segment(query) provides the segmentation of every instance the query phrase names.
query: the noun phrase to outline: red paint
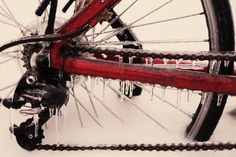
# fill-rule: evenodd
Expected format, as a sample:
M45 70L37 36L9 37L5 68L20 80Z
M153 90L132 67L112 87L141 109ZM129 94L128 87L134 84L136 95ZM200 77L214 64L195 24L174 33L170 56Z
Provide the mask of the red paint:
M170 86L178 88L184 88L188 89L206 91L210 91L222 93L236 94L236 89L231 87L236 87L236 78L227 76L215 75L210 74L206 73L187 70L176 69L158 68L154 68L146 66L123 64L119 63L117 57L109 57L105 59L110 60L114 61L98 60L100 59L93 60L62 58L59 54L60 47L65 44L69 43L71 41L60 41L56 42L52 45L51 54L51 66L57 69L63 70L68 73L72 73L76 74L87 75L115 79L136 81L144 83L159 84L163 86ZM80 28L86 24L90 24L92 26L96 26L97 22L95 17L103 10L112 6L121 0L104 0L103 4L101 0L93 0L81 11L77 13L62 26L58 29L57 33L62 34L69 33L74 31ZM154 64L164 64L163 60L154 60ZM174 64L177 62L171 60L166 63L169 64ZM203 71L207 72L205 67L199 71ZM98 59L102 56L97 56Z
M169 86L184 89L198 90L205 91L209 91L222 93L226 93L234 95L236 94L235 88L231 88L236 86L236 77L217 75L207 73L176 69L155 68L148 66L133 65L128 64L101 60L95 59L97 60L73 59L66 59L64 66L66 72L82 75L89 75L99 77L115 79L135 81L143 83L158 84L164 86Z

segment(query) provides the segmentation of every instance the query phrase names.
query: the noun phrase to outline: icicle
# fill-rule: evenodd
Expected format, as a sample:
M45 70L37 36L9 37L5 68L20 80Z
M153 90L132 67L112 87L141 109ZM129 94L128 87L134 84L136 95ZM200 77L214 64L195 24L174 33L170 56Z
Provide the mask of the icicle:
M224 94L218 94L217 103L217 107L220 107L221 106Z
M152 86L151 95L151 101L153 101L154 94L155 90L154 92L155 88L155 85Z
M123 63L123 57L119 55L118 58L119 58L119 62L122 63Z
M133 95L134 84L132 83L130 83L129 92L129 97L132 97Z
M14 125L12 119L12 110L14 109L10 108L9 111L9 125L11 129L10 132L11 132L10 137L11 141L13 139L14 133Z
M54 108L49 108L49 117L52 117L54 114Z
M230 62L231 61L224 61L224 67L228 68L227 67L229 66Z
M153 67L154 62L153 64L154 59L151 57L149 59L151 67L152 65Z
M191 100L193 92L192 90L187 90L187 102L189 103Z
M54 109L56 110L55 121L56 137L56 141L57 145L59 145L60 137L59 126L58 122L59 118L59 109Z
M161 95L162 103L164 106L165 100L165 96L166 88L167 87L163 86L161 88Z
M107 79L103 79L102 83L103 81L103 87L102 96L104 100L105 97L105 93L107 86Z
M93 77L91 77L91 89L90 89L92 97L94 94L95 82L95 78Z
M149 59L145 58L145 65L148 65L148 60Z
M192 62L192 68L195 69L196 65L196 61L194 59Z
M102 78L97 77L95 78L96 82L96 85L100 86L98 85L100 85L100 81L102 81Z
M179 108L181 104L181 98L182 90L181 89L177 89L177 107Z
M68 113L68 108L65 104L64 106L63 119L63 128L66 128L67 119Z
M168 59L164 58L163 59L164 65L167 65L168 61Z
M153 66L153 58L152 57L148 57L147 60L149 66Z
M133 57L129 57L129 64L132 64L133 62Z
M179 68L180 63L181 59L177 59L176 62L176 68Z
M39 122L38 124L39 119L38 114L34 114L33 119L35 127L35 135L33 136L38 137L38 136Z
M124 102L125 94L124 96L125 87L125 83L126 82L122 81L120 83L120 101L123 102Z
M130 82L129 81L125 81L124 94L127 95L129 94Z

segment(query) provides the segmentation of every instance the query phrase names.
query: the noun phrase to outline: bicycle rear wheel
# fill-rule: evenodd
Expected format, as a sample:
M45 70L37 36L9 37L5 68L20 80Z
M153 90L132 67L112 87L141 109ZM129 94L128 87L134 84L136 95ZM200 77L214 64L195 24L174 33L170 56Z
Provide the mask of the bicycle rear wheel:
M134 1L126 8L125 12L119 13L110 20L110 24L115 31L100 39L93 41L96 45L103 44L106 46L123 46L123 48L151 49L176 50L198 50L223 51L234 51L234 29L232 15L230 5L228 0L202 0L200 1L183 2L175 1L163 1L163 3L159 2L150 2L154 7L148 9L152 11L145 14L144 11L136 11L132 9L131 5L140 5L137 3L143 3ZM193 115L192 119L186 130L186 137L198 141L205 141L209 139L217 125L223 111L228 96L223 94L211 93L201 93L201 100ZM198 29L182 19L191 19L197 21L199 16L203 16L206 23L198 26L203 27L207 30L207 38L200 40L181 40L186 36L178 32L178 33L172 30L186 31L197 31ZM186 6L192 3L196 5L200 3L204 12L195 12L187 14L181 16L165 17L167 12L161 10L173 5L178 5L178 3L182 3L182 10L186 9L183 4L187 2ZM234 62L218 62L212 61L208 63L209 72L217 74L229 75L233 73ZM132 17L128 18L127 10L131 10L130 12L137 13L137 16L142 13L139 19L135 21L136 18ZM170 30L162 34L159 32L165 28L163 27L157 27L163 23L171 23L167 24L165 29ZM175 25L170 22L183 20L184 26L179 24ZM159 15L166 18L153 22L148 20L155 19L155 15L158 20ZM101 29L101 31L95 35L95 39L100 35L105 32L106 29ZM170 7L168 11L181 12L180 7L175 10ZM170 35L174 40L173 41L166 39ZM145 6L148 2L142 2L144 3L138 7ZM116 36L119 41L115 41L114 36ZM114 10L120 10L115 7ZM174 43L174 46L168 46ZM145 21L142 23L138 23L141 21ZM195 32L187 32L193 34ZM128 44L124 42L128 40ZM118 28L122 31L117 31ZM113 32L111 30L106 32ZM164 35L164 39L161 39Z
M234 50L234 40L232 16L228 0L181 0L163 0L159 1L153 0L148 1L143 0L133 1L128 1L122 0L114 9L116 15L111 19L109 23L104 23L95 27L95 28L83 35L81 39L74 39L80 44L88 44L107 47L130 48L166 50L204 50L219 51L217 50L227 51ZM200 93L194 94L198 97L192 104L188 104L179 100L178 95L182 95L186 96L186 91L182 92L177 89L177 95L174 101L175 105L173 105L177 112L181 111L185 106L187 112L191 110L191 114L186 121L187 128L186 135L187 137L195 140L202 141L209 139L215 128L221 116L227 99L227 95L211 93ZM233 63L215 62L209 63L210 72L224 74L232 74L233 67ZM164 89L165 87L156 87L155 92L162 92L161 99L167 106L169 99L173 97L173 89ZM160 110L156 115L162 115L161 123L165 123L167 115L172 118L173 116L172 112L163 115ZM123 24L119 28L111 27L118 18ZM124 39L119 39L118 35L124 36ZM16 54L16 59L22 60ZM149 93L155 88L151 87ZM147 96L144 92L141 96ZM1 68L1 73L5 72ZM202 94L201 98L197 95ZM36 33L34 30L30 33ZM16 51L20 53L21 49ZM143 102L145 106L147 102ZM133 16L135 12L136 17ZM4 52L8 55L10 53ZM174 122L170 123L171 126ZM14 78L10 76L9 78Z

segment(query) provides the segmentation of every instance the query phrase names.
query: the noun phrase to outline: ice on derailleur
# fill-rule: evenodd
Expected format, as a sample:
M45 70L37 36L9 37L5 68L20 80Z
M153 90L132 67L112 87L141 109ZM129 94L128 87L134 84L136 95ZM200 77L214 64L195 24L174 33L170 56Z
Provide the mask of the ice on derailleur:
M217 103L217 107L220 107L222 103L224 95L225 94L218 94Z
M39 121L39 117L38 114L34 114L33 119L33 120L35 127L35 137L38 137Z

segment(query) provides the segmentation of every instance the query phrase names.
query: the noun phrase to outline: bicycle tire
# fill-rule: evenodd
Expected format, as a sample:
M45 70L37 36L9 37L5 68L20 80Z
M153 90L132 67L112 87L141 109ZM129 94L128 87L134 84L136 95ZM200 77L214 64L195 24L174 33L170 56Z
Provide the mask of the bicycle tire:
M202 0L202 2L206 15L207 22L209 30L209 35L211 40L210 45L210 50L213 51L230 51L230 50L234 51L234 30L233 21L230 4L228 0ZM209 140L217 125L219 121L225 106L228 96L222 94L221 103L218 102L218 98L220 95L216 93L210 93L205 97L205 101L203 104L201 101L193 117L191 122L187 128L186 133L186 137L199 141L204 141ZM219 74L229 75L233 73L234 62L229 63L228 67L225 67L223 62L221 62L219 68Z

